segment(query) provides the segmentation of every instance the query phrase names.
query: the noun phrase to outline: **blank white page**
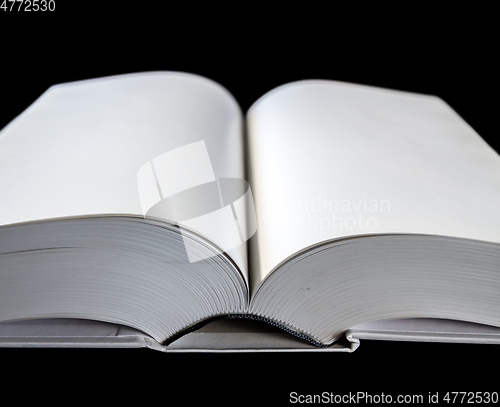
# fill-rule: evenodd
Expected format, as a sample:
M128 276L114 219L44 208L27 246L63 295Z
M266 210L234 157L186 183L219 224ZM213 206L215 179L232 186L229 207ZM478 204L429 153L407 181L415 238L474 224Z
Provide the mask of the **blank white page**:
M190 74L174 72L148 72L81 81L53 86L0 132L0 225L44 219L105 214L132 215L144 215L144 205L151 205L160 199L153 175L157 175L164 191L182 189L182 181L189 175L187 188L221 178L244 178L244 159L241 110L232 95L223 87L208 79ZM198 156L188 157L179 165L170 165L168 174L160 173L161 166L157 165L157 174L145 171L153 161L181 148L188 150L190 145L199 145L206 165L201 169ZM245 274L246 265L246 248L242 246L229 253ZM189 170L197 167L200 182L193 184Z
M457 113L437 97L323 80L307 80L284 85L266 94L252 106L247 115L251 165L251 179L257 213L258 231L252 240L252 279L256 282L262 279L278 264L302 249L320 242L353 235L397 233L412 233L451 236L500 242L500 158Z

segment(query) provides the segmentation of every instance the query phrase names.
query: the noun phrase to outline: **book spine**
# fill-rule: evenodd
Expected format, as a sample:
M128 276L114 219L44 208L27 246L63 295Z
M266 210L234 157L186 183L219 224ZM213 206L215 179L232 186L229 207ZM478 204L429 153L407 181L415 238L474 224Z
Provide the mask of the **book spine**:
M271 319L265 317L249 314L229 314L221 317L227 319L247 319L254 320L266 323L276 327L290 334L308 342L316 346L321 348L325 348L329 346L317 341L314 339L300 332L294 330L286 326Z

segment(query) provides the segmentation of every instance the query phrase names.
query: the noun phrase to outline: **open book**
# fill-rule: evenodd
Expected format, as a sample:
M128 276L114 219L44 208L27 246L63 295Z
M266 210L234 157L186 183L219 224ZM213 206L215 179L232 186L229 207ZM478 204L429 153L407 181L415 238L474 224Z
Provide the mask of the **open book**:
M290 348L333 349L346 339L355 345L360 338L417 338L500 343L500 157L444 102L437 97L324 80L306 80L283 85L260 97L245 115L229 92L207 78L179 72L149 72L55 85L0 132L0 345L15 345L27 337L42 337L38 344L58 345L57 337L90 337L90 344L140 343L156 349L182 349L186 334L217 318L220 328L193 331L219 334L206 349L214 348L237 330L243 342L253 334L235 328L243 320L263 321L296 341Z

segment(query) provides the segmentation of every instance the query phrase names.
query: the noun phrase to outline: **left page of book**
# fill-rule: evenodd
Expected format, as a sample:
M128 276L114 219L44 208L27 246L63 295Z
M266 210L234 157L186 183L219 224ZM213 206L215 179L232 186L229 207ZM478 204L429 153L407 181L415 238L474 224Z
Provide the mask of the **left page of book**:
M229 91L210 80L196 75L174 72L149 72L80 81L53 86L0 132L0 226L30 221L99 215L147 216L185 222L190 228L217 226L217 232L223 235L235 234L233 230L224 231L225 224L215 217L198 223L191 218L200 218L203 211L216 213L221 206L220 180L244 180L244 165L241 110ZM226 251L246 277L247 273L246 247L242 245ZM168 206L158 209L158 203L168 199ZM204 202L201 208L196 202Z

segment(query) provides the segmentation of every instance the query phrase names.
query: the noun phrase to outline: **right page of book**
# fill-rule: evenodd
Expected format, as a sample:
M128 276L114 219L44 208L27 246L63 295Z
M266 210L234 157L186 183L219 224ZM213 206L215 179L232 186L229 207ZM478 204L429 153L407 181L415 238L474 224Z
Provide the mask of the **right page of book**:
M500 242L500 157L451 107L438 97L325 80L307 80L284 85L269 92L252 106L247 115L250 179L255 202L258 229L251 241L251 277L253 289L279 264L299 251L321 242L354 235L411 233L449 236Z

